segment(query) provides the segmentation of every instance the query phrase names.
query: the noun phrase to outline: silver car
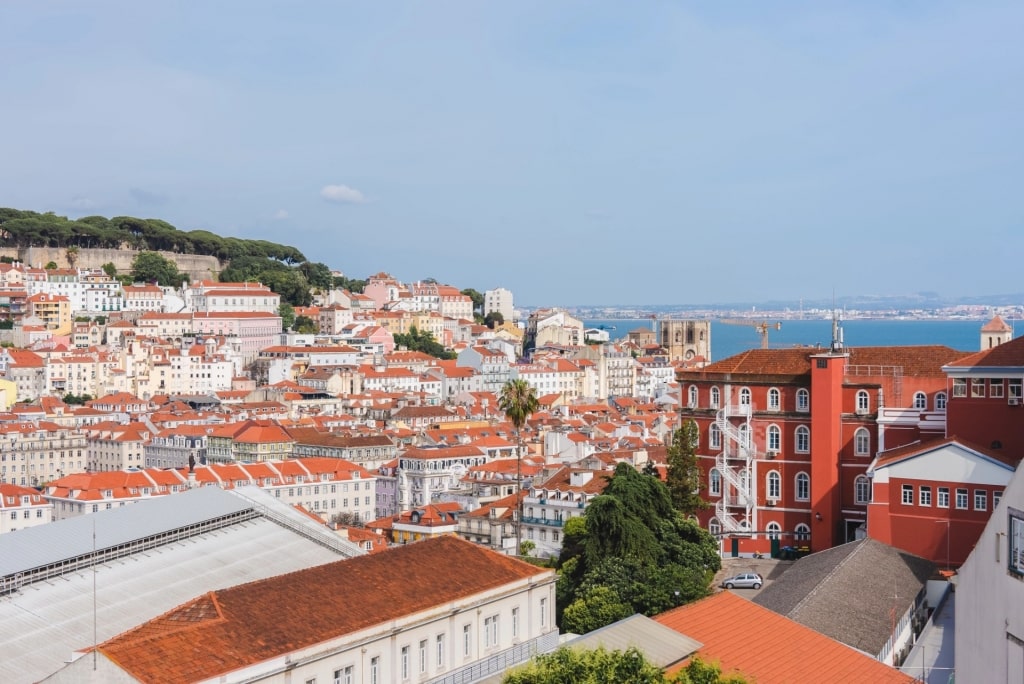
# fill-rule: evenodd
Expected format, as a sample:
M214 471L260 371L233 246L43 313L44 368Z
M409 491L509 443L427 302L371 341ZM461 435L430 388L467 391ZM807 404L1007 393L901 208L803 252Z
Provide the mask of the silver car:
M722 586L728 589L739 588L748 588L759 589L763 584L763 579L758 573L742 573L722 580Z

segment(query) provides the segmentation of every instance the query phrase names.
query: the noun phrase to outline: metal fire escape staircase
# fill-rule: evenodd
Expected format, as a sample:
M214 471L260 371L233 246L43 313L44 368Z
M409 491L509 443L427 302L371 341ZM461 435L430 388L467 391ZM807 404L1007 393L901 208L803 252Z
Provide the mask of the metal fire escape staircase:
M755 524L756 502L754 463L756 456L756 449L753 444L751 420L751 405L743 404L724 407L717 412L715 424L722 434L722 449L716 459L716 467L723 481L721 498L716 504L716 515L724 532L734 532L754 529ZM745 518L749 526L743 527L740 521ZM740 474L744 469L747 474L745 479Z

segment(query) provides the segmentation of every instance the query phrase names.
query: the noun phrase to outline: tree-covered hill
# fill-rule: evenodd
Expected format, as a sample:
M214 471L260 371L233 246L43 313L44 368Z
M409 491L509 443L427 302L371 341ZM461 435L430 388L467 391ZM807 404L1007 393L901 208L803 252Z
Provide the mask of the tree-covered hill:
M220 236L205 230L182 231L162 220L122 216L109 218L94 216L71 219L51 213L40 213L0 207L0 236L7 246L20 248L37 247L65 248L69 247L150 250L213 256L223 261L244 257L267 258L287 264L299 264L306 261L305 256L296 248L263 240L253 240Z

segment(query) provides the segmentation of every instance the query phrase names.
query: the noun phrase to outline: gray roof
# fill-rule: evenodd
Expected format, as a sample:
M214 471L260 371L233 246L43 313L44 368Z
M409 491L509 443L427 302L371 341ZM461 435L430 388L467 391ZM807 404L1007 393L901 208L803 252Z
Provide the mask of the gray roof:
M880 652L889 638L892 626L892 609L899 617L911 606L936 569L934 563L872 539L863 539L810 555L798 561L752 600L756 603L843 643L873 655Z
M632 646L643 652L649 662L660 668L665 668L684 659L699 649L703 644L695 640L640 614L636 614L564 643L567 647L593 649L602 646L607 650L623 651Z
M253 509L253 501L230 495L216 487L202 487L178 494L159 496L141 503L119 508L114 508L0 535L0 577L55 563L65 559L91 553L93 548L104 549L151 536L170 529L184 527L220 517ZM93 536L94 523L96 539L94 548Z
M35 682L61 668L75 651L90 647L93 642L93 585L95 568L97 639L102 642L207 592L336 561L348 554L343 546L332 548L316 537L322 526L256 488L230 491L207 487L4 535L0 555L5 569L33 566L41 560L53 562L62 548L38 549L53 543L67 543L68 553L91 552L93 520L97 523L97 543L125 542L140 534L149 535L203 521L219 514L251 510L256 514L240 517L225 525L201 528L197 534L170 539L162 544L109 559L97 565L84 565L21 587L0 599L0 682ZM24 550L29 560L7 557L10 549ZM73 531L85 535L84 539L74 538ZM14 545L6 537L20 537Z

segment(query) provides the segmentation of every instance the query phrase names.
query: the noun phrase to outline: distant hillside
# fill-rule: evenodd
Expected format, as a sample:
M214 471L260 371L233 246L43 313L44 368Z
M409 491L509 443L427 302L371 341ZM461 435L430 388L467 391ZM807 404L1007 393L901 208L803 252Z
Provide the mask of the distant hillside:
M227 261L241 257L263 257L277 260L286 264L298 264L306 261L305 256L296 248L261 240L252 240L230 237L225 238L204 230L181 231L165 221L122 216L110 218L91 216L73 220L50 213L40 213L0 207L0 237L8 247L23 249L34 247L66 248L71 247L165 251L173 253L212 256L221 261Z
M39 266L52 261L59 266L101 267L112 263L119 273L131 274L135 257L142 251L155 251L174 261L190 280L213 279L231 282L260 281L282 296L283 302L296 306L308 306L312 300L311 288L341 287L356 291L362 291L363 281L334 276L327 264L310 261L296 248L267 241L225 237L204 230L182 231L160 219L91 216L73 220L55 214L0 208L0 256L19 259L30 265Z

